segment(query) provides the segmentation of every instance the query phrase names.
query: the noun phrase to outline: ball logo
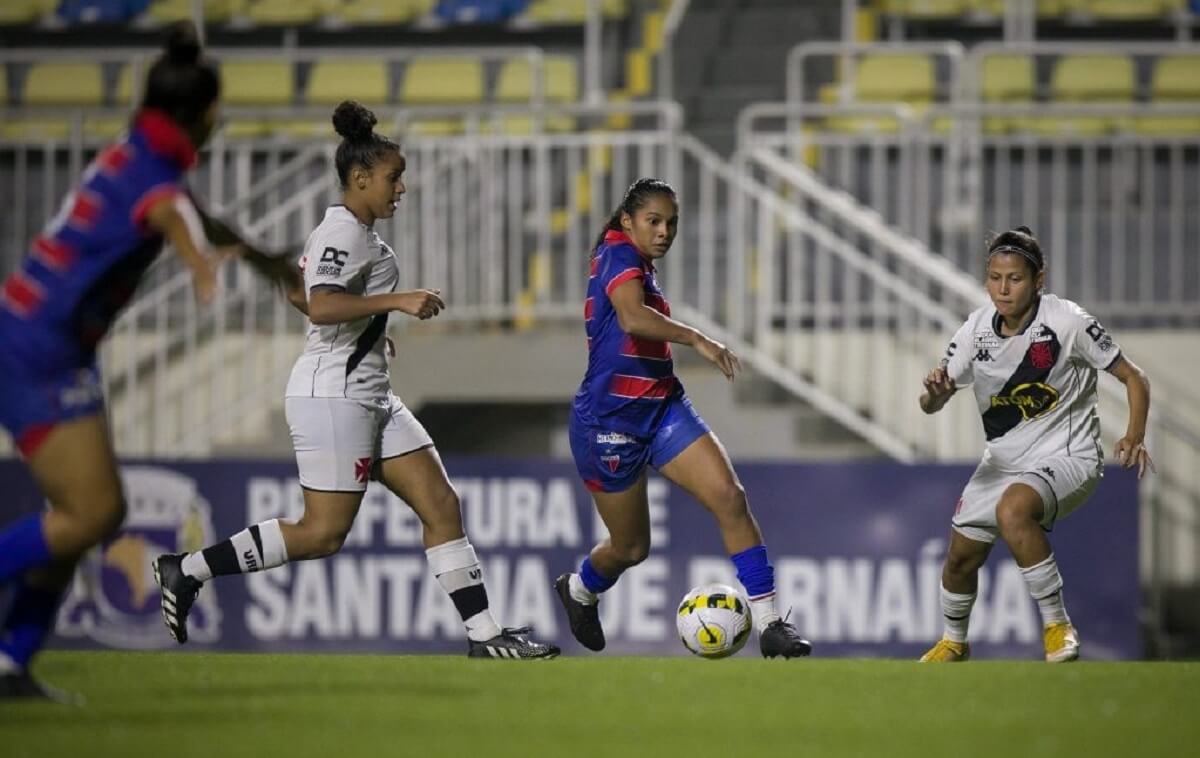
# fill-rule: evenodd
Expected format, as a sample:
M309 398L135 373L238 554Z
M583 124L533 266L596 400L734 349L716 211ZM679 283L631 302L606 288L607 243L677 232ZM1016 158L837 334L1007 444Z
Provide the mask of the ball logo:
M215 539L210 506L199 494L192 478L164 468L149 466L125 466L121 472L128 508L126 523L118 534L89 552L81 562L59 616L57 632L64 637L89 638L105 646L130 649L162 648L175 646L162 622L159 590L154 581L151 563L160 553L198 550ZM209 585L199 596L189 616L189 639L199 642L214 642L219 638L220 613L214 588Z
M724 649L726 645L726 637L725 632L720 626L710 623L704 623L696 635L696 640L702 651L709 652L715 652Z

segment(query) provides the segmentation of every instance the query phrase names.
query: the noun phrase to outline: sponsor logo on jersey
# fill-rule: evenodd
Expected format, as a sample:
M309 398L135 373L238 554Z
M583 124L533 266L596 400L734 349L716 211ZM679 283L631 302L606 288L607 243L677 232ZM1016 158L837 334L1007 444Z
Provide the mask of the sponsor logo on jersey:
M88 638L111 648L148 649L176 646L163 627L159 592L153 579L152 562L159 554L196 551L216 540L210 506L198 492L195 479L168 469L151 466L125 466L120 472L127 499L127 519L118 535L89 552L82 560L59 615L58 634L71 638ZM219 639L221 619L216 588L211 586L200 593L187 619L190 640L209 643Z
M1048 326L1039 323L1034 325L1030 331L1031 335L1031 342L1036 343L1048 342L1053 340L1056 335Z
M985 331L976 332L974 338L974 349L979 350L998 349L1001 345L1000 339L990 328Z
M633 440L627 435L616 432L601 432L596 435L596 440L597 444L608 445L621 445L630 444Z
M336 276L340 274L349 257L349 253L332 247L326 247L323 252L318 262L316 275Z
M996 408L1015 407L1019 410L1023 419L1028 420L1040 417L1050 412L1058 405L1060 394L1057 389L1048 384L1041 382L1033 382L1019 385L1015 387L1006 395L993 395L990 399L990 408Z

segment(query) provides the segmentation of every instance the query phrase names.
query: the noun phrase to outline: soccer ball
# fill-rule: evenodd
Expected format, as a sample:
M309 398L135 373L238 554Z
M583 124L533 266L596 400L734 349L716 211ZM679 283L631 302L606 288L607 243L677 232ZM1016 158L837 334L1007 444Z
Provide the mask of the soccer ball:
M748 601L742 593L730 586L721 584L710 584L694 588L685 595L679 606L676 619L678 633L683 644L689 651L703 658L716 659L733 655L742 649L751 633L751 614Z

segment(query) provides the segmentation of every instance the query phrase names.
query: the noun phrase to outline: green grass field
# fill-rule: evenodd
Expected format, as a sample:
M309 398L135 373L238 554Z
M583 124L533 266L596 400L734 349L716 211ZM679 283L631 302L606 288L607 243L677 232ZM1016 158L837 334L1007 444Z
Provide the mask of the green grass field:
M1200 663L1083 663L1060 667L1030 662L983 662L937 667L897 661L853 660L766 661L745 656L717 663L684 658L573 657L529 664L444 657L340 655L266 655L54 652L44 655L36 669L48 682L85 694L89 703L80 709L32 702L0 705L0 754L6 758L57 756L194 756L313 757L404 756L603 756L632 757L795 756L1021 756L1194 756L1200 743Z

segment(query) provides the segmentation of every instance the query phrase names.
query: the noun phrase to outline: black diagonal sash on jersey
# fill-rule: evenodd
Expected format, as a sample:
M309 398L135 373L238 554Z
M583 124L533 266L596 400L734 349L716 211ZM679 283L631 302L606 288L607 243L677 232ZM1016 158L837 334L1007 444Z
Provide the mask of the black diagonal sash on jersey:
M346 365L346 376L348 377L355 369L384 332L386 328L387 314L383 313L372 317L371 321L356 341L354 351L348 359Z
M1060 392L1046 382L1060 355L1061 345L1055 333L1043 323L1039 330L1038 336L1041 340L1030 345L1020 364L1001 390L990 398L990 407L982 414L987 440L992 440L1002 436L1023 421L1041 416L1057 406Z

